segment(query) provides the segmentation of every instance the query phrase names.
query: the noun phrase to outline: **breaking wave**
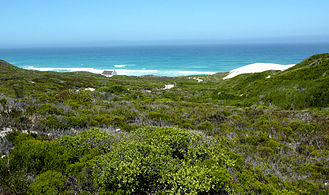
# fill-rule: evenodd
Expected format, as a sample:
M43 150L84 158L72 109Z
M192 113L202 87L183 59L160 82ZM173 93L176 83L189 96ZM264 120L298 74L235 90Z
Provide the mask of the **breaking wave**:
M141 69L137 70L129 69L118 69L114 70L116 71L118 75L139 76L147 75L164 76L177 76L198 75L208 75L213 74L216 72L198 71L189 71L161 70L149 70ZM67 72L71 72L84 71L93 73L97 74L101 74L104 70L105 69L85 68L60 68L42 67L26 66L25 69L42 71L46 71Z

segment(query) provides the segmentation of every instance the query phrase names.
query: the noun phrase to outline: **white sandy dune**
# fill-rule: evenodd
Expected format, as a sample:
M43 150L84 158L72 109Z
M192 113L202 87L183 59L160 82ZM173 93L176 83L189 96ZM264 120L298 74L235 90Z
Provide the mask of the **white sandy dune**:
M169 85L165 85L164 89L170 89L174 87L174 85L172 84L167 84Z
M269 63L255 63L253 64L248 65L235 69L231 70L227 76L222 79L226 80L224 79L229 79L241 74L248 73L256 73L265 71L270 70L278 70L282 71L294 66L296 64L284 65Z
M193 79L197 80L199 82L203 82L203 79L197 78L198 77L193 77Z

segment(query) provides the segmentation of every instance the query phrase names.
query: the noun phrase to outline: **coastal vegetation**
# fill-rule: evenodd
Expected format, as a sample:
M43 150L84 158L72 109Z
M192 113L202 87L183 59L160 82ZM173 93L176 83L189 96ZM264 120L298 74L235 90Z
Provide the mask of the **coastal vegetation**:
M110 78L86 72L42 72L18 68L4 61L0 61L0 189L0 193L33 194L141 194L149 193L200 194L329 194L329 54L320 54L309 57L295 66L284 71L268 71L250 74L243 74L227 80L222 79L229 73L218 73L214 75L175 77L141 76L114 76ZM164 85L175 85L170 89L166 89Z

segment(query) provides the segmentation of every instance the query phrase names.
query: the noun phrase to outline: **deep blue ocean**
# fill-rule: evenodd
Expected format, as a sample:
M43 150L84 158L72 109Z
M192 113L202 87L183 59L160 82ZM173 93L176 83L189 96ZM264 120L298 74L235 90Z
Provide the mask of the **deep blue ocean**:
M248 45L216 45L172 46L131 46L109 47L103 47L61 48L6 49L0 49L0 58L22 68L40 70L46 71L50 70L55 71L88 71L96 73L100 73L104 70L116 70L119 75L135 75L137 76L144 75L176 76L202 74L210 74L218 72L224 72L250 64L255 63L273 63L286 65L299 63L302 60L314 54L323 53L329 53L329 44L266 44Z

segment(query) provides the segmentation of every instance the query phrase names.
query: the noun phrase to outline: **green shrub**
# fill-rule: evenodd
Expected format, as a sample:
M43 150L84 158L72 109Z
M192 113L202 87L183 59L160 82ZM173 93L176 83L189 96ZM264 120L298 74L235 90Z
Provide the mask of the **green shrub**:
M273 154L274 154L274 150L272 148L264 146L263 146L259 148L259 153L260 151L261 156L266 157L264 156L269 156Z
M309 123L311 124L303 124L299 125L297 129L296 128L296 132L304 134L309 134L316 131L318 129L318 125L314 123Z
M212 134L215 128L213 124L211 122L207 121L203 122L199 124L198 124L196 128L205 132L209 134Z
M194 125L193 125L188 122L185 122L179 125L181 128L188 129L194 129Z
M310 194L314 194L318 193L319 189L319 187L313 183L308 181L302 180L298 180L298 187L302 189L302 191L300 192Z
M253 145L259 145L269 140L269 135L266 133L261 131L259 132L253 132L247 137L245 139L246 142Z
M149 118L157 121L165 120L169 120L170 118L170 116L165 113L157 112L149 112L148 115Z
M111 86L105 89L105 92L114 93L121 93L126 91L126 88L122 86L116 85L112 85L114 86Z
M6 98L2 98L1 100L0 98L0 103L2 107L3 111L7 103L7 99Z
M293 131L296 131L297 130L299 126L303 125L303 123L299 121L292 121L291 123L290 121L289 127L291 127Z
M57 116L53 114L49 114L51 115L48 115L45 119L41 120L41 123L45 125L47 129L64 129L68 126L67 125L58 119L61 119Z
M50 104L42 104L38 109L38 111L42 114L57 114L57 108L54 106Z
M124 126L126 124L124 120L124 117L111 115L107 114L103 114L95 116L94 120L98 122L100 125L111 126L109 125L118 126Z
M267 141L266 145L274 150L277 150L282 144L272 139L271 139Z
M65 188L65 179L61 173L55 171L49 170L39 175L35 180L29 187L29 194L36 194L34 195L41 194L48 194L50 195L55 194L59 194L63 192Z
M198 192L203 193L214 193L225 192L230 189L232 179L227 170L223 167L230 166L234 166L235 159L231 159L224 147L220 144L224 141L218 138L217 143L210 140L206 141L201 135L190 133L181 129L165 128L148 127L146 128L138 129L125 140L116 145L112 145L111 152L104 155L98 160L94 166L95 169L93 175L96 186L107 192L115 192L119 190L123 190L127 193L154 193L153 189L158 189L158 192L165 191L173 193L194 193ZM97 167L102 167L102 169L97 169Z
M76 109L80 107L81 106L82 106L77 100L71 99L69 99L64 102L64 103L70 106L74 109Z
M282 129L281 129L283 133L287 136L291 136L293 133L293 129L289 126L287 127L282 127Z
M172 189L169 190L170 193L179 194L193 194L204 193L217 194L230 192L232 178L226 169L221 167L212 159L207 159L207 160L194 164L196 165L181 164L182 168L177 171L178 172L173 172L168 174L168 181Z

